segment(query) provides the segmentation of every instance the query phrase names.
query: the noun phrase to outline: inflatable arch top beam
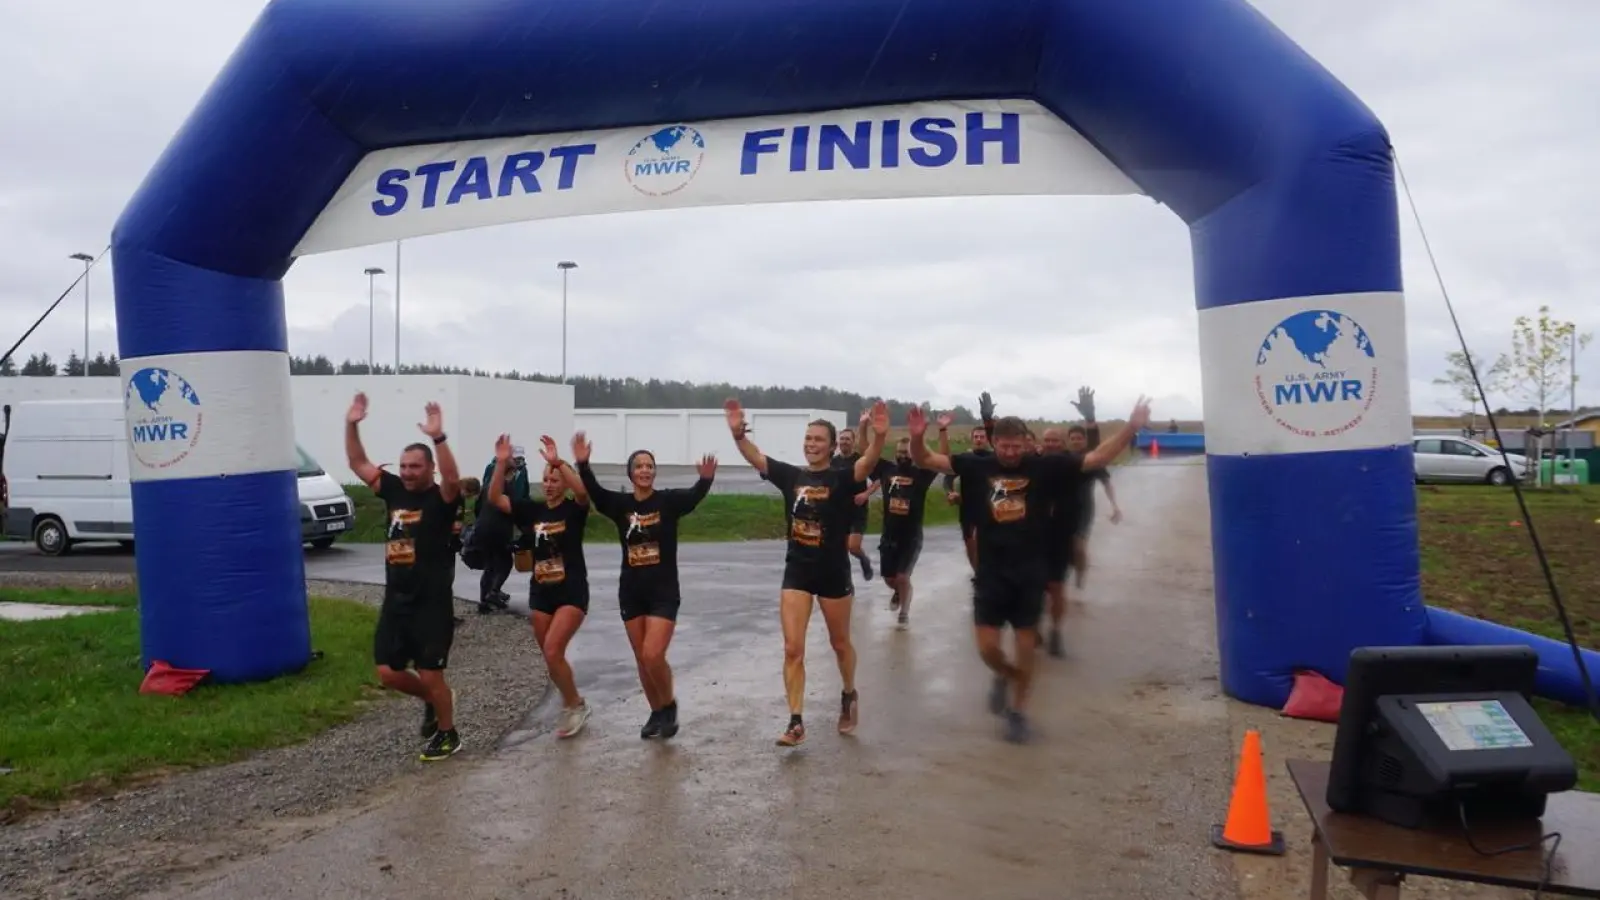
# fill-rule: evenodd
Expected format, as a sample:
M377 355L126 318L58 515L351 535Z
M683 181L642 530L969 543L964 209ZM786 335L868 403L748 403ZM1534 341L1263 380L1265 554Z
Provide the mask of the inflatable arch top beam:
M1252 703L1280 704L1296 667L1341 675L1352 646L1421 643L1427 623L1419 592L1398 226L1388 138L1371 111L1243 0L455 0L279 0L269 5L123 213L114 233L119 340L127 390L145 657L212 669L221 681L265 678L302 666L309 657L281 280L296 254L498 221L647 207L654 195L667 205L964 193L1146 193L1190 224L1202 353L1221 665L1225 690ZM467 180L471 142L524 142L539 159L505 152ZM833 167L807 162L799 121L831 133ZM680 124L706 137L697 149L649 148L643 138ZM689 175L700 181L687 189L630 192L625 179ZM644 169L625 160L632 147L645 147ZM404 160L451 160L428 171ZM561 134L565 154L537 137Z

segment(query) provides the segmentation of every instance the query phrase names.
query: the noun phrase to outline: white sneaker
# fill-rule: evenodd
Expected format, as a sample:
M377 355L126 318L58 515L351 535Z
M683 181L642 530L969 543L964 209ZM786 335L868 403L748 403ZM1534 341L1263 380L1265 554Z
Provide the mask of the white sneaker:
M578 706L571 708L564 708L561 713L556 731L557 738L564 739L571 738L580 732L584 726L589 716L590 710L585 700L580 702Z

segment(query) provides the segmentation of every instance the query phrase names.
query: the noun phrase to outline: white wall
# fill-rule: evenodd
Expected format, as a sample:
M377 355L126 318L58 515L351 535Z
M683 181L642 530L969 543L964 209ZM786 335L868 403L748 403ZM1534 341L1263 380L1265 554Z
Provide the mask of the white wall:
M739 456L728 430L723 411L719 409L579 409L574 411L574 428L585 431L593 446L593 463L622 465L631 451L645 448L655 454L658 465L692 465L704 454L713 453L724 463L736 462ZM784 460L800 459L802 443L807 423L818 418L830 420L837 427L846 427L845 413L839 411L756 409L746 410L752 440L767 453Z
M369 394L369 415L362 428L363 443L374 462L395 464L404 445L424 438L416 426L423 421L425 403L436 400L443 407L444 423L463 475L479 475L492 458L494 442L499 433L507 433L536 460L540 435L550 434L569 457L570 436L583 429L594 446L593 463L620 465L634 449L650 449L661 466L693 465L703 454L713 453L726 464L739 460L721 409L574 409L572 386L456 375L298 376L291 377L296 441L336 479L346 484L356 481L344 463L343 419L356 391ZM827 418L837 427L854 426L841 411L803 409L747 409L753 439L765 452L784 460L799 460L806 422ZM120 377L56 377L0 377L0 405L31 399L121 399Z

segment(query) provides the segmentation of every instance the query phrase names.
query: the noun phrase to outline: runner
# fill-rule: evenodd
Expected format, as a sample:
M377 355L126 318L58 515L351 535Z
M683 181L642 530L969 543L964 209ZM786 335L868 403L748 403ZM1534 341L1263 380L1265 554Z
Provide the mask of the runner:
M784 495L789 536L780 595L780 616L784 641L784 681L791 718L777 745L795 748L804 742L805 644L814 600L821 608L842 680L839 734L852 734L858 724L859 706L855 680L856 655L849 635L853 593L848 546L850 524L855 514L856 485L866 480L879 461L888 428L888 407L880 400L871 409L872 438L865 453L849 468L841 468L831 457L837 437L833 425L823 419L809 422L803 444L805 469L766 456L748 438L744 412L735 398L724 403L728 425L743 458Z
M520 448L513 447L509 435L501 435L496 444L496 463L486 495L486 505L498 510L532 539L533 564L529 598L531 624L551 677L564 703L555 733L558 739L572 738L583 729L591 710L576 688L574 675L565 653L569 644L586 619L590 597L583 543L589 512L589 498L580 475L561 459L554 440L548 436L541 437L541 454L546 463L543 475L544 502L527 499L513 500L507 493L507 481L519 469L516 460Z
M1042 529L1050 511L1049 498L1057 495L1062 483L1078 479L1084 471L1101 468L1121 454L1150 416L1148 402L1141 396L1124 427L1114 438L1081 457L1073 455L1029 455L1025 453L1026 423L1014 416L995 421L993 436L994 453L988 456L966 453L949 456L934 453L926 447L927 413L915 406L908 415L912 462L921 467L959 476L969 496L977 484L985 485L984 514L974 522L979 546L974 595L975 638L982 659L996 675L990 693L990 710L1005 717L1007 740L1022 743L1031 737L1026 714L1047 574ZM1009 624L1015 635L1016 662L1009 661L1001 645L1001 630Z
M432 444L412 443L402 450L398 475L380 470L368 457L358 432L368 412L368 397L357 392L346 416L345 443L349 468L385 502L388 523L385 592L374 636L374 659L379 680L387 688L419 698L425 704L421 735L430 741L420 755L423 761L443 760L464 746L454 720L454 694L445 677L455 626L453 588L455 558L454 531L461 503L459 470L446 440L439 403L425 404L426 420L418 426Z
M909 437L897 440L894 461L879 460L872 477L883 487L883 526L879 544L880 568L883 579L893 590L889 609L898 611L898 626L902 629L908 627L912 592L911 576L922 549L924 517L926 494L938 473L917 467L911 462ZM948 427L953 418L947 413L939 416L940 452L948 456Z
M645 449L632 452L627 461L631 492L613 492L600 485L588 463L592 447L581 431L573 438L573 455L593 509L614 522L623 553L619 583L619 609L636 658L642 688L652 711L640 734L642 739L674 737L680 729L672 672L666 657L675 626L681 600L677 560L679 520L693 512L710 490L718 463L713 455L705 455L697 467L699 479L692 488L655 490L656 465L654 455Z
M868 522L871 496L877 492L879 485L869 477L853 486L855 508L849 526L850 530L847 543L849 554L859 562L864 580L871 581L874 576L870 558L863 550L863 537ZM831 462L837 467L851 469L863 456L857 449L857 431L849 428L839 430L836 441L837 453ZM867 432L871 427L869 412L863 411L857 427L863 432Z
M1050 626L1046 644L1048 653L1055 658L1064 657L1064 644L1061 628L1068 606L1065 577L1075 557L1078 533L1082 525L1081 507L1084 485L1105 474L1104 468L1085 473L1087 477L1061 483L1059 493L1051 500L1051 512L1043 531L1048 570L1046 588ZM1049 454L1073 453L1080 456L1100 445L1100 431L1094 417L1093 389L1085 387L1079 390L1079 399L1073 403L1085 420L1084 426L1071 426L1087 437L1076 449L1071 449L1067 430L1051 427L1044 432L1041 444L1042 452Z
M1087 543L1095 514L1094 484L1098 481L1102 485L1112 509L1110 519L1113 524L1119 524L1122 519L1122 515L1113 486L1109 469L1101 469L1093 472L1091 477L1080 484L1079 508L1081 517L1078 528L1074 536L1072 557L1076 585L1079 590L1083 589L1088 564ZM1074 425L1067 432L1067 444L1070 452L1083 453L1098 443L1098 428L1091 433L1085 427Z
M981 492L974 492L970 497L955 488L957 477L953 474L946 474L943 485L949 503L958 506L958 518L970 566L976 573L977 563L977 544L974 524L982 511ZM980 412L981 424L973 426L970 433L971 453L980 456L986 456L992 454L991 435L994 426L992 401L987 391L980 396Z

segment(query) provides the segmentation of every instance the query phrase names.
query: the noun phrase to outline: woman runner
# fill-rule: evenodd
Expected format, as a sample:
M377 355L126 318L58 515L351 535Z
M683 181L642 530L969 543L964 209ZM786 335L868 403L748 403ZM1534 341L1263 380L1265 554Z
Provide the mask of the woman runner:
M501 435L495 447L496 461L484 503L500 512L532 539L533 568L529 596L530 616L535 638L545 658L550 677L562 696L563 707L555 733L559 739L571 738L581 731L591 711L576 688L573 672L565 656L568 645L585 620L590 602L583 540L589 512L589 496L579 475L561 459L553 438L543 436L541 454L547 463L543 475L544 502L512 498L506 494L516 452L508 435Z
M718 464L714 456L705 455L697 467L699 480L692 488L655 491L656 460L649 450L632 452L626 464L632 488L628 493L612 492L599 484L588 462L592 448L582 431L573 438L573 451L578 470L594 509L615 523L623 553L619 583L619 606L651 713L639 736L644 739L673 737L679 730L672 672L666 658L681 600L677 564L678 522L696 508L710 490Z
M785 568L780 595L780 612L784 641L784 679L790 713L789 723L777 742L779 746L798 747L806 738L802 715L805 687L805 642L814 599L821 608L842 679L841 711L838 724L839 734L853 734L858 721L858 698L854 681L856 657L850 636L853 589L848 542L856 507L855 486L867 480L881 457L889 425L887 405L880 400L872 408L872 437L865 452L849 468L832 465L836 435L834 425L822 419L809 423L803 442L805 469L765 456L748 438L744 413L737 399L725 401L726 417L733 437L744 459L783 494L787 508L788 536Z

